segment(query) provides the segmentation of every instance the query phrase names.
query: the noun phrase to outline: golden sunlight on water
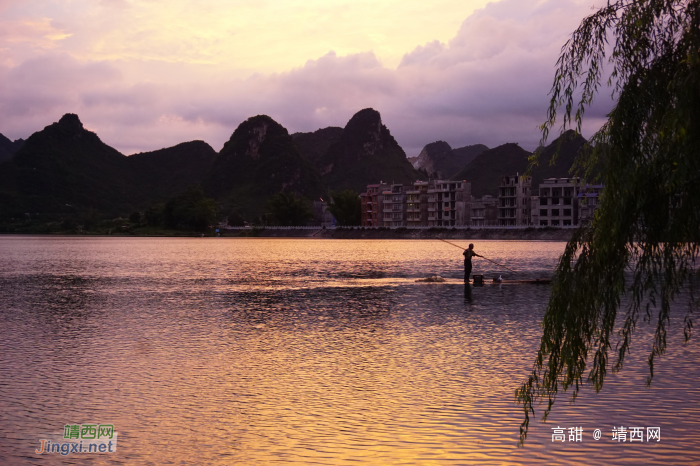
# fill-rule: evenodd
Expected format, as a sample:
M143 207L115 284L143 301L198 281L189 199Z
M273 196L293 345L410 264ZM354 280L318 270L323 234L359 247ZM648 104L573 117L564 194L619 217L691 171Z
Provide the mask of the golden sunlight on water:
M463 259L458 249L437 241L383 241L291 239L190 239L1 237L0 242L0 366L3 375L0 384L0 464L522 464L633 464L646 463L697 464L700 460L700 412L696 339L684 347L674 335L651 387L644 387L650 327L641 324L631 358L622 373L611 377L599 395L588 386L573 406L562 397L547 423L534 421L526 448L516 448L522 410L514 402L514 391L529 373L541 332L539 325L549 293L549 286L504 284L465 288L460 282ZM483 241L476 244L477 252L522 273L517 275L475 258L475 271L508 279L549 277L564 243ZM116 454L36 455L42 433L62 431L64 424L113 423L120 436ZM609 432L616 425L661 427L661 442L612 443ZM552 428L583 426L583 442L552 443ZM415 283L416 278L438 274L450 279L444 284ZM605 432L598 442L591 435L595 427Z

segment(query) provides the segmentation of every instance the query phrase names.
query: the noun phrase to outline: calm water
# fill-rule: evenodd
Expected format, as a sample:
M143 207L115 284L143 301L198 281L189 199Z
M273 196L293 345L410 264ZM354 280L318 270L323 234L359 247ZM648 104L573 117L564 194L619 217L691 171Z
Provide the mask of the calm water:
M700 460L700 397L697 338L684 347L680 342L681 319L672 320L669 347L651 387L645 387L649 325L640 325L625 371L609 378L601 394L586 386L574 405L561 398L547 423L533 421L526 448L516 448L522 409L514 403L514 391L527 375L534 358L549 286L490 284L466 293L460 281L461 251L438 241L384 241L293 239L151 239L0 237L0 464L380 464L629 463L699 464ZM117 454L38 455L33 452L46 432L62 432L63 424L112 423L119 434ZM530 277L549 277L564 243L480 241L477 251ZM618 425L661 427L661 442L637 444L611 442L611 428ZM551 443L552 427L584 427L582 443ZM455 279L446 284L415 283L416 278L436 274ZM491 264L475 259L474 272L499 273ZM598 442L591 435L596 427L604 432Z

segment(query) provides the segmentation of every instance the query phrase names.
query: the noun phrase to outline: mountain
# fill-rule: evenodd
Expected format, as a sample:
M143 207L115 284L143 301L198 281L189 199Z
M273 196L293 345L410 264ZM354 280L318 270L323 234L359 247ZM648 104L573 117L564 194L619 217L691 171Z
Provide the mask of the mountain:
M329 146L328 150L316 163L325 184L335 191L350 189L360 192L365 191L367 184L376 183L380 181L400 183L410 183L418 179L425 179L425 175L414 168L407 159L405 153L382 122L380 113L368 107L356 113L348 122L338 140Z
M1 163L12 158L13 155L23 146L25 141L21 138L17 140L12 141L0 133L0 163Z
M484 151L458 173L451 178L455 180L465 180L472 183L472 195L476 197L487 195L497 196L498 192L499 178L504 175L523 174L529 166L528 157L532 154L514 143L508 143L497 147ZM533 193L546 178L570 176L569 172L579 151L586 142L584 138L572 131L568 131L543 149L540 158L540 165L534 168L532 172L532 179ZM561 141L561 149L556 164L552 166L548 163Z
M343 128L337 127L326 127L313 132L305 133L300 132L292 134L292 138L297 145L302 156L313 165L324 155L332 144L338 141L343 132Z
M268 116L259 115L250 118L239 125L218 155L209 174L203 183L206 192L229 208L236 207L249 214L260 214L268 197L281 192L291 193L308 198L315 198L323 193L322 185L317 171L302 157L296 144L285 128Z
M96 209L112 213L122 212L137 202L140 193L134 187L126 156L102 142L96 134L84 129L77 115L67 113L59 121L31 135L9 163L0 182L5 195L12 195L19 205L29 212L64 212L68 210Z
M481 153L488 149L487 146L480 144L454 149L447 143L443 141L436 141L425 146L417 158L408 158L416 169L423 169L433 177L445 179L449 178L463 168Z
M93 209L101 214L111 216L125 215L156 202L162 202L184 190L188 185L200 183L209 172L217 153L203 141L195 141L156 151L126 156L103 142L96 134L85 129L77 115L67 113L59 121L31 135L13 158L2 165L0 172L0 215L21 216L24 212L45 214L78 213Z
M585 138L578 134L573 130L568 130L559 137L542 150L539 159L539 164L533 168L532 174L533 178L533 187L539 188L539 184L545 179L555 177L564 177L571 176L570 170L574 163L577 156L587 142ZM550 165L550 161L558 148L559 150L555 165Z
M179 144L175 146L154 151L136 154L126 157L134 178L134 180L149 202L161 202L178 194L189 185L201 183L209 173L217 156L216 151L204 141L192 141Z
M486 145L480 144L476 144L453 149L453 159L455 162L451 167L456 167L452 173L456 173L463 168L480 154L489 149ZM452 174L446 176L451 178Z
M522 174L528 166L528 157L532 154L515 143L508 143L483 152L451 178L455 180L465 180L471 183L471 194L475 197L480 197L487 194L497 196L500 176L518 173Z

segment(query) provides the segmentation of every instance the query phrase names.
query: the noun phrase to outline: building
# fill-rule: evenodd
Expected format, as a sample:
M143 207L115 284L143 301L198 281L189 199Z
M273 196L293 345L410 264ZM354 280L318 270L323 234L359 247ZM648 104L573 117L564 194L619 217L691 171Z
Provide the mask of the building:
M429 182L425 181L416 181L411 188L406 191L406 227L417 227L427 225L427 218L428 210L427 195L429 187Z
M466 226L470 226L470 218L471 184L463 181L430 180L427 192L427 226L433 227Z
M389 188L389 185L381 182L378 184L372 184L367 186L367 192L360 194L361 202L361 226L368 227L377 227L382 225L383 206L380 198L383 192Z
M383 221L382 226L389 227L401 227L405 226L406 216L406 206L405 206L407 197L406 192L409 189L402 184L392 184L390 188L382 192L383 216Z
M488 195L484 195L481 199L476 199L472 198L470 208L470 225L475 227L486 226L494 226L498 225L498 200L492 196Z
M529 225L531 220L531 190L532 178L528 176L503 176L500 183L498 197L498 226L504 226Z
M579 224L579 194L583 191L583 186L579 177L572 178L552 178L544 180L540 185L539 190L539 198L538 207L539 213L539 226L573 226Z
M531 207L530 212L530 225L539 226L539 196L531 196L530 203Z
M600 196L604 187L603 185L585 185L578 194L579 216L579 223L585 225L591 222L598 207Z
M383 183L368 185L366 192L361 194L361 226L370 227L385 227L468 226L470 222L470 194L471 184L464 181L452 181L438 180L422 181L418 180L409 185L399 184L388 185Z

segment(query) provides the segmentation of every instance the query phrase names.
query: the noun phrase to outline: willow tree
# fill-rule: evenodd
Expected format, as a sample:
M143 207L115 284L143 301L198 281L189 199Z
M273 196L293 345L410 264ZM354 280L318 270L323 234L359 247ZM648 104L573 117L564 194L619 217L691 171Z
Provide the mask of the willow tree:
M568 243L556 269L552 291L543 321L543 335L531 375L516 393L517 400L523 404L525 417L520 430L520 441L524 443L535 404L546 402L545 420L559 392L570 391L573 400L584 383L591 383L598 392L602 387L608 370L619 371L630 349L631 338L640 318L656 326L651 350L648 356L649 372L647 383L653 380L655 360L665 352L671 312L681 312L685 322L678 327L687 342L691 335L693 310L697 305L693 291L699 277L697 266L700 217L700 0L622 0L611 2L584 20L562 49L555 74L547 120L541 127L544 141L559 116L562 130L573 127L580 131L585 110L606 83L612 90L614 105L604 126L589 140L589 150L582 152L577 161L578 172L590 180L602 175L605 188L591 226L578 228ZM672 306L672 302L687 299L689 306Z

